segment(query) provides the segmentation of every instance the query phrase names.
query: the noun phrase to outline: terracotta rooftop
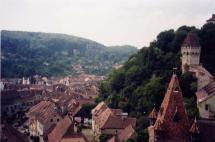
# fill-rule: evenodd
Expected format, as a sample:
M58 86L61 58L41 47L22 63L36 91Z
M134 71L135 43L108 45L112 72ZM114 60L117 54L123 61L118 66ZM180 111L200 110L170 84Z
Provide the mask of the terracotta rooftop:
M195 119L189 131L190 132L194 134L199 134L200 133L198 124L197 123L196 119Z
M154 127L155 130L163 131L164 129L162 124L160 120L158 119L155 124Z
M51 142L60 142L62 138L65 134L69 128L71 126L72 122L68 116L66 116L61 120L60 120L52 131L48 136L48 141Z
M155 108L154 107L152 111L149 115L149 118L154 119L158 118L157 117L157 112Z
M215 95L215 80L213 80L213 81L209 83L209 84L204 87L203 86L203 90L205 90L207 92L208 96L213 95Z
M193 33L189 32L191 33L188 33L188 34L184 41L182 45L182 47L189 47L196 48L200 48L199 38L198 38L197 34Z
M133 127L131 126L133 125L130 125L128 126L123 130L119 133L118 137L120 141L121 142L123 142L129 139L130 138L131 138L135 135L135 131Z
M187 114L185 108L183 100L183 98L179 84L179 82L177 76L174 74L173 74L170 82L168 87L164 98L159 111L156 122L155 121L154 129L164 129L166 138L181 137L188 137L188 131L190 127L190 126ZM161 126L162 124L162 128Z
M60 142L88 142L87 138L81 133L74 133L71 135L66 137L64 136Z
M35 116L41 123L45 124L50 121L50 119L56 115L61 116L61 112L60 111L54 103L50 101L41 101L41 102L31 108L28 113L28 116Z
M120 134L115 135L108 140L108 142L124 142L129 139L132 138L134 138L135 134L135 131L131 125L128 126L119 133Z
M196 93L198 101L198 102L202 102L208 99L213 96L215 96L215 80L214 80L207 85L198 91Z
M92 113L95 120L100 129L123 129L129 125L131 124L134 128L136 124L136 118L126 117L128 116L123 116L122 110L118 109L112 109L108 108L104 102L100 102L93 110Z
M126 117L128 118L122 118L121 116L109 115L109 116L105 118L107 118L106 121L105 120L101 126L100 124L100 128L103 129L123 129L129 125L132 125L134 128L136 125L136 118Z
M92 110L92 114L95 115L99 115L99 113L100 113L104 110L108 108L108 107L103 100L102 102L101 102L93 109Z

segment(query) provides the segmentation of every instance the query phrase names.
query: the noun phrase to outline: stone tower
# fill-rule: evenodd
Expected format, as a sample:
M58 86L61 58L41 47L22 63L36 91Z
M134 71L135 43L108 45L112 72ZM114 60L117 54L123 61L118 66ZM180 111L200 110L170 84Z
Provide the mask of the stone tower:
M195 33L188 33L188 34L182 45L181 49L182 59L181 57L182 63L182 72L184 72L188 71L190 66L199 66L200 64L200 58L201 48L198 37Z

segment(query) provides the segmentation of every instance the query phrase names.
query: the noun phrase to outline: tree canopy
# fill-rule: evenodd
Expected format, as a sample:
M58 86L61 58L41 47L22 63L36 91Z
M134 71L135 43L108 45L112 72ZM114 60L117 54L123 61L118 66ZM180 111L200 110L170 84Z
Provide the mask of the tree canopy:
M201 62L211 73L215 73L215 52L215 24L206 24L200 30L194 27L182 26L175 31L171 29L160 33L155 41L151 42L149 47L144 47L137 53L133 55L125 62L123 67L117 70L112 72L108 77L102 84L100 88L100 95L98 100L106 100L109 106L113 108L120 108L129 113L129 115L134 116L138 118L137 131L137 136L136 141L140 142L143 141L148 141L147 135L148 119L147 120L148 115L154 106L158 109L162 101L168 84L170 80L171 76L173 72L173 68L177 67L177 74L178 74L187 111L190 118L193 118L198 115L198 111L196 105L196 99L195 95L196 87L196 81L191 74L181 74L180 48L187 34L192 31L198 34L200 39L200 43L202 47Z

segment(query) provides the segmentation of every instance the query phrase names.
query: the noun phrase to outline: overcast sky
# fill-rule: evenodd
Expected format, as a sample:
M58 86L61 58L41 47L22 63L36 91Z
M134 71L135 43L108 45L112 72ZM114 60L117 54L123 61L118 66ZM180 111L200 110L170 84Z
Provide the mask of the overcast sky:
M122 45L127 44L139 47L147 46L149 42L155 39L157 34L161 31L173 28L176 29L182 25L193 25L197 27L201 27L207 19L211 17L212 13L215 13L215 0L0 0L0 29L13 30L32 31L64 33L91 39L108 46L113 45Z

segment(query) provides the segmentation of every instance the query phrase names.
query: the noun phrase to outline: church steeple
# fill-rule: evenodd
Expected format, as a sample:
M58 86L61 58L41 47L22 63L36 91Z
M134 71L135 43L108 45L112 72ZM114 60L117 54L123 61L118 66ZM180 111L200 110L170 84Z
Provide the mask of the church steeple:
M152 111L149 115L149 121L150 125L154 125L157 118L157 112L155 108L155 106Z
M181 90L177 76L174 72L171 79L171 80L166 91L166 93L157 116L157 118L153 127L154 131L154 142L161 142L166 140L175 141L188 141L189 137L189 122L187 114L185 108L183 100L183 98ZM151 126L150 129L149 134L151 131ZM154 112L152 111L151 115Z
M199 130L199 126L198 126L196 118L195 119L189 131L190 133L190 138L191 142L198 142L199 138L200 131Z

